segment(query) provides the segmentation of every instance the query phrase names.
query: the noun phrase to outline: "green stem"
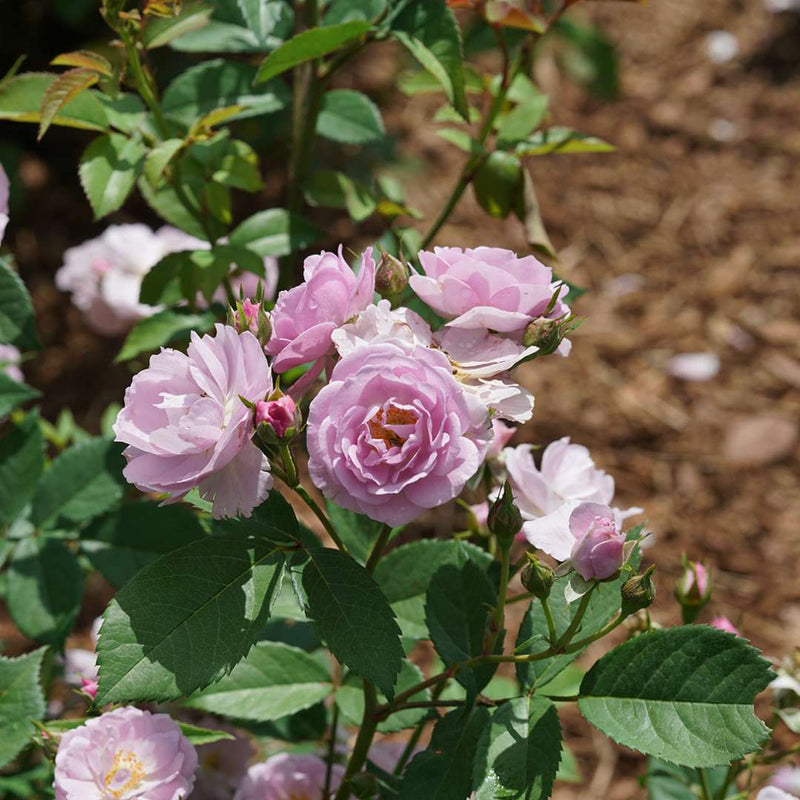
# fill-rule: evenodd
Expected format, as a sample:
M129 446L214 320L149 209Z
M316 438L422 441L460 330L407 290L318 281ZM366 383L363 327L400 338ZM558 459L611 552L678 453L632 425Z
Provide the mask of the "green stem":
M506 605L513 604L518 602L522 602L529 599L531 599L535 596L530 592L526 592L520 594L514 595L506 599Z
M739 770L739 762L735 762L729 766L725 779L722 785L718 790L715 796L715 800L723 800L727 795L731 781L735 780Z
M423 719L417 725L409 739L394 769L393 774L397 775L401 774L406 765L412 756L427 723L427 719ZM432 701L436 701L444 690L447 684L445 680L437 684L433 689L431 693Z
M339 550L346 554L349 554L348 549L335 530L332 524L322 509L311 496L303 486L299 484L291 488L301 497L321 522Z
M169 130L153 86L143 67L135 42L128 31L124 27L120 27L120 35L123 42L135 87L155 118L156 124L162 137L167 138L169 134Z
M714 800L712 791L711 790L706 770L702 768L698 768L697 772L698 772L700 778L701 784L702 796L703 800Z
M288 444L279 444L279 451L284 467L286 476L284 481L290 488L295 489L299 486L299 479L296 464L290 448Z
M384 524L379 536L374 545L366 563L366 568L368 572L373 573L391 536L392 530L391 526Z
M501 571L497 603L492 620L492 627L493 629L484 649L486 653L493 653L498 639L504 627L506 598L508 586L510 569L510 555L509 548L500 546L500 555Z
M548 627L549 641L552 646L556 643L558 636L551 608L547 597L542 597L541 602L543 611Z
M590 599L597 585L596 582L582 598L577 612L569 626L562 636L558 641L556 645L556 649L563 648L570 642L579 628L588 607Z
M371 684L364 680L364 712L358 735L344 774L340 787L335 796L335 800L347 800L350 796L349 780L360 771L366 761L370 747L378 725L378 719L375 714L377 706L377 689Z
M323 794L323 800L330 800L332 771L338 726L339 712L338 704L333 704L332 718L326 763L326 772L324 789Z

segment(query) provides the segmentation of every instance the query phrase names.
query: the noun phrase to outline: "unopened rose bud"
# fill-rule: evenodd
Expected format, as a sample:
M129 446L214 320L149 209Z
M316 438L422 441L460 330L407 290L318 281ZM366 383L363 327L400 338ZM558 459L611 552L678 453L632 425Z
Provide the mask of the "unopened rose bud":
M628 616L648 607L653 603L656 591L652 578L656 565L651 565L643 574L634 576L625 582L621 588L622 603L621 608L623 615Z
M586 580L604 580L614 575L623 563L623 553L626 535L619 530L612 510L607 506L594 503L581 503L572 513L569 520L570 531L576 540L571 553L571 559L577 573Z
M82 689L83 693L89 696L93 700L95 699L98 691L98 680L89 680L85 678L81 678Z
M524 330L522 343L526 347L535 346L539 348L539 355L548 355L556 351L567 333L568 324L561 320L553 320L541 317L531 321Z
M549 597L555 578L555 573L550 567L540 561L538 557L533 553L526 553L527 563L523 569L521 575L521 582L525 589L537 598L542 599Z
M708 602L711 596L711 582L708 570L702 563L689 561L683 556L684 572L675 587L675 596L681 605L684 624L690 624L695 620L702 609Z
M507 480L500 495L493 503L489 511L487 523L489 529L496 537L499 545L505 549L509 548L515 537L521 528L523 522L521 514L514 502L510 484Z
M390 254L384 252L376 268L375 285L376 290L382 297L390 299L403 291L409 283L409 271L406 264Z
M234 328L240 334L249 330L264 347L271 337L271 326L269 315L263 309L261 303L254 303L248 297L242 301L238 301L235 308L229 306L227 323Z
M712 619L709 625L725 632L730 633L741 638L741 634L740 632L727 617L721 616Z
M258 401L255 405L255 423L259 436L270 444L274 444L291 437L299 426L300 422L299 410L291 396L284 395L275 399Z

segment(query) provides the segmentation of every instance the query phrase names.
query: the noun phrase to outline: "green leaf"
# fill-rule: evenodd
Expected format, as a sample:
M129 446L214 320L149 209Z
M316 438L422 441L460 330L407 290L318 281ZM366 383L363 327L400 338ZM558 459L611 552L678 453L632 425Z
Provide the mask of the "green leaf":
M383 528L382 524L365 516L352 511L341 508L327 499L325 505L330 520L352 556L362 563L366 561L374 543Z
M40 684L40 675L42 662L47 648L42 648L17 658L8 658L0 656L0 704L0 767L4 767L11 761L28 745L35 730L32 720L41 719L45 713L45 697Z
M281 45L266 57L259 68L255 83L263 83L304 62L321 57L337 50L343 45L365 34L371 27L370 23L362 20L356 20L340 24L314 28L304 31Z
M41 108L47 89L59 76L53 73L42 73L32 72L18 75L0 85L0 120L36 123L41 121ZM97 93L92 91L85 91L67 102L58 109L50 124L100 131L108 131L109 123L106 113Z
M484 706L455 709L439 720L434 728L429 747L414 757L406 769L400 793L400 800L462 800L469 795L473 787L473 774L479 741L489 720L489 712Z
M350 675L336 690L335 701L343 714L353 725L360 725L363 718L364 708L363 682ZM410 708L390 715L378 724L378 732L383 733L397 732L414 726L428 715L430 709L422 708ZM404 660L402 664L396 687L396 692L402 692L425 680L422 671L410 661ZM422 702L430 700L430 690L423 690L411 696L407 702ZM379 694L379 704L387 702L385 697Z
M576 638L583 638L597 632L614 617L620 608L620 589L628 576L623 576L614 581L601 583L594 590ZM515 653L530 654L547 649L548 628L540 600L533 600L528 608L521 623L517 639ZM548 659L516 664L517 678L525 689L542 686L550 682L584 651L576 651L575 653L558 655ZM555 581L548 600L555 624L557 635L561 636L570 625L578 609L579 603L567 604L564 592L571 576L565 576Z
M143 27L142 42L146 49L154 49L166 45L181 36L204 27L208 23L213 11L213 6L202 2L193 2L184 3L178 15L165 17L150 16Z
M703 794L700 775L696 769L678 766L652 757L648 761L646 784L650 800L695 800ZM704 770L712 795L716 798L726 781L728 771L727 766ZM723 797L738 795L738 790L734 782L730 783Z
M618 743L677 764L696 767L709 767L728 763L758 749L768 737L769 730L753 711L754 697L774 676L765 660L745 640L706 626L691 625L673 629L652 631L618 646L594 665L582 681L579 708L586 719Z
M95 438L80 443L59 454L37 484L33 500L31 519L34 524L39 525L58 515L74 522L85 521L108 510L120 499L127 484L121 474L125 463L121 454L122 446L105 438Z
M12 410L25 403L41 396L39 391L22 383L16 381L0 370L0 420L7 416Z
M154 351L176 340L188 336L193 330L201 334L212 330L216 319L214 312L206 311L194 314L184 309L165 309L138 322L129 333L115 361L120 362L129 360L142 353Z
M30 296L24 284L17 273L12 268L12 261L8 258L0 257L0 341L13 344L22 350L39 348L40 344L35 325L33 308Z
M304 186L304 193L307 200L311 205L346 209L352 218L356 221L362 221L370 216L378 206L377 200L366 186L342 173L329 170L314 170Z
M197 540L203 539L206 535L195 514L185 507L178 505L159 506L153 502L138 502L123 505L93 522L81 532L81 547L91 563L113 586L120 588L135 576L139 571L162 555Z
M226 519L214 520L213 525L214 532L231 533L237 534L241 537L254 536L281 546L290 541L294 544L300 542L306 547L311 547L317 540L306 528L300 526L291 505L277 492L272 491L266 501L256 508L249 518ZM310 535L314 542L309 542L303 537Z
M229 673L247 652L269 616L271 602L280 584L284 561L280 546L259 536L232 533L209 537L168 553L139 572L118 594L106 610L97 649L100 677L98 704L124 701L173 700L205 687Z
M184 71L170 83L163 95L162 106L166 116L189 128L196 119L216 109L233 106L243 106L242 110L229 119L240 119L272 113L286 108L290 100L289 90L282 81L274 81L254 89L255 68L244 62L215 59L205 61Z
M519 159L513 154L500 151L495 151L490 154L477 171L473 180L473 189L478 202L490 216L498 218L505 218L512 209L514 202L522 187L522 169Z
M99 81L99 75L94 71L76 67L59 75L49 84L44 93L40 109L38 140L42 138L63 107Z
M139 96L131 93L119 93L115 98L105 94L97 93L97 98L104 109L110 125L123 133L130 134L142 127L145 120L146 108Z
M380 111L370 98L360 92L347 89L336 89L325 92L317 121L317 134L332 140L347 144L362 144L379 141L385 137L385 130Z
M128 197L141 171L147 147L142 142L118 133L110 133L102 136L91 143L82 156L79 169L81 184L92 207L96 220L120 208Z
M238 6L247 26L260 42L267 42L278 26L285 22L289 15L286 3L282 0L238 0Z
M263 258L270 256L280 257L305 248L323 238L323 234L315 225L304 218L279 208L274 208L255 214L242 222L231 234L229 239L231 244L248 248Z
M31 412L19 425L0 439L0 522L11 523L23 509L32 496L36 486L36 482L44 467L44 439L39 423L38 412Z
M205 240L207 235L203 225L196 215L187 210L174 188L170 185L163 183L156 189L143 177L138 180L138 188L148 205L161 217L167 222L196 237ZM184 181L183 192L191 200L199 215L200 204L198 187L191 185ZM209 217L209 223L215 235L220 236L225 235L225 227Z
M236 719L259 721L270 721L294 714L325 699L332 691L330 673L319 661L298 648L275 642L262 642L252 648L246 658L235 667L230 674L201 692L194 694L184 703L189 706Z
M470 120L466 96L460 30L453 14L444 0L427 0L423 3L417 2L408 4L392 21L390 33L404 45L418 62L439 81L451 103L465 120Z
M63 540L47 537L32 537L18 541L8 568L7 583L7 601L10 613L20 631L31 639L41 642L60 646L68 635L80 610L83 585L83 572L76 557Z
M436 651L447 666L481 655L490 612L497 600L496 592L484 569L468 559L460 568L449 564L441 567L433 576L427 594L425 608L427 626ZM460 670L456 677L472 696L476 695L489 682L496 668L494 664L486 664L475 668ZM502 635L498 638L502 644Z
M144 165L144 175L154 189L158 186L169 164L185 143L183 139L173 138L161 142L148 152Z
M474 773L477 800L493 800L497 798L517 798L521 800L546 800L550 797L561 756L561 729L555 706L548 700L534 696L517 698L502 705L493 712L490 723L484 729L478 749Z
M325 13L323 24L332 25L357 20L371 21L379 17L386 7L388 0L360 0L356 5L350 0L332 0Z
M473 155L482 155L486 152L484 146L470 135L467 131L450 128L443 128L435 131L437 135L464 151Z
M557 260L557 253L548 236L543 219L540 206L531 174L528 169L522 169L522 186L515 203L514 210L519 219L524 224L526 239L529 245L536 251L550 258Z
M540 125L546 114L548 106L548 96L544 94L538 94L533 98L520 104L503 117L499 125L497 146L502 149L508 149L526 137Z
M227 731L221 730L213 730L178 721L177 723L183 735L195 746L199 746L227 740L235 741L236 737Z
M571 750L564 744L562 744L561 762L555 780L567 783L579 784L584 782L584 778L581 772L577 759Z
M390 603L398 619L404 636L420 639L430 638L425 623L425 597L432 578L439 568L447 564L460 567L469 560L486 569L492 561L491 556L485 551L471 544L452 540L422 540L404 545L389 552L378 564L374 576Z
M404 655L400 639L400 630L388 602L373 577L353 559L336 549L308 550L309 562L304 569L302 583L308 602L307 615L314 622L320 636L337 659L354 673L377 686L384 695L391 698Z
M569 128L563 127L551 127L535 133L523 141L517 144L515 151L518 156L532 156L547 155L553 153L582 153L611 152L616 149L611 145L598 138L579 133Z

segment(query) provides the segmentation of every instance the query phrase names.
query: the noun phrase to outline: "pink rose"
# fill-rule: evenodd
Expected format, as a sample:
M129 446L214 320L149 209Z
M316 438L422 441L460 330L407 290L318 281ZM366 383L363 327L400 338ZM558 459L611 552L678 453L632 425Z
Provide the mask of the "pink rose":
M786 765L781 767L775 771L769 780L769 785L784 792L787 792L794 797L800 797L800 767Z
M21 356L20 352L15 346L8 344L0 344L0 372L4 373L10 378L20 383L24 382L24 376L19 366L21 362Z
M201 727L216 730L222 730L234 735L236 739L224 739L197 747L198 765L195 784L190 800L222 800L230 797L245 776L254 750L247 736L241 735L231 724L223 723L212 717L204 717L196 722Z
M426 509L434 508L457 496L483 460L491 436L486 408L455 381L446 355L428 348L386 342L357 348L335 366L329 382L311 403L308 419L309 472L314 483L336 504L394 526L408 523Z
M574 539L569 533L569 517L578 505L587 502L609 505L613 499L615 490L614 479L604 471L596 467L587 448L570 442L568 436L547 445L542 455L540 469L535 465L532 445L522 445L504 450L506 466L516 502L526 521L523 526L524 537L532 544L560 561L569 558ZM642 512L637 507L623 511L613 509L618 526L627 517Z
M234 796L234 800L322 800L327 772L327 766L324 761L314 755L291 755L287 753L281 753L251 767ZM345 772L343 766L334 764L331 768L330 790L337 791Z
M769 786L762 789L756 796L755 800L797 800L797 796L793 794L790 794L777 787Z
M122 707L91 719L79 727L65 733L61 739L55 761L55 793L57 800L81 800L107 798L161 800L184 800L192 790L197 760L195 749L183 735L177 724L167 714L154 714L131 707Z
M676 590L679 596L699 600L706 598L708 589L710 588L708 570L701 562L688 562L683 573L676 586Z
M317 361L335 352L331 336L334 330L371 305L374 293L375 265L370 247L363 253L360 273L357 277L342 256L341 245L337 254L325 252L306 258L304 265L304 282L296 287L280 293L271 316L273 332L266 349L273 358L272 367L279 374L304 363Z
M525 327L533 320L544 316L554 294L559 292L559 298L551 311L547 314L548 318L558 318L569 312L560 298L568 292L568 287L552 280L552 270L532 256L520 258L510 250L487 247L469 249L436 247L433 252L419 252L419 258L426 275L412 275L410 279L411 286L421 299L442 316L450 320L448 327L492 331L503 334L515 334L520 341Z
M9 180L1 164L0 167L0 243L2 243L6 226L9 220Z
M713 619L709 622L709 625L725 632L730 633L741 638L742 634L740 632L726 616L720 616Z
M187 355L168 348L151 357L149 367L136 375L125 393L125 402L114 427L117 440L129 445L124 452L128 463L124 471L125 478L143 491L169 494L173 502L179 500L196 485L202 496L213 501L213 517L249 516L254 508L264 500L272 484L267 459L250 440L253 433L253 413L239 397L255 402L272 392L272 381L267 360L256 338L248 332L237 334L233 328L217 324L214 336L193 334Z
M266 422L271 426L278 438L283 438L291 427L296 427L298 421L297 417L298 411L294 401L290 396L286 395L278 399L269 401L260 401L256 404L255 415L256 426Z
M576 571L586 580L602 580L608 578L619 569L623 561L623 549L626 535L619 530L613 511L607 506L594 503L582 503L572 511L569 521L569 532L575 539L571 552L571 559Z

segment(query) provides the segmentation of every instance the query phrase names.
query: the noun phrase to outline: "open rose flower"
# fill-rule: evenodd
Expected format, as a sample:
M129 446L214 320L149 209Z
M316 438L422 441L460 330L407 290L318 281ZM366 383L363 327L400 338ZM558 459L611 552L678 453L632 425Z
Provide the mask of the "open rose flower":
M775 786L767 786L760 791L756 796L755 800L797 800L797 796L789 793Z
M507 472L513 488L515 500L526 521L523 526L524 537L532 544L558 559L563 560L569 557L573 541L569 531L570 516L577 506L585 502L610 505L614 497L615 487L613 478L595 465L587 448L570 442L568 436L550 444L543 452L540 469L536 466L533 456L533 449L529 444L506 449L504 453ZM642 509L632 508L624 511L613 509L618 526L627 517L640 513Z
M309 472L313 481L329 499L343 507L394 526L408 523L424 511L440 505L457 496L482 461L491 438L487 409L456 382L445 354L422 346L411 347L403 343L384 342L355 349L335 366L329 382L311 403L308 419Z
M20 383L24 382L24 376L19 366L21 359L20 351L14 346L9 344L0 344L0 372L5 374L12 379Z
M0 243L2 243L6 226L9 220L9 182L6 172L0 164Z
M403 342L409 345L430 345L432 341L432 332L427 322L415 312L405 308L392 309L389 300L383 299L376 305L370 305L353 320L336 329L332 334L332 340L340 356L346 356L354 350L366 344L374 344L382 342Z
M334 330L371 305L374 293L375 265L370 247L362 254L360 271L357 277L343 257L341 245L337 254L325 252L306 258L304 265L304 282L296 287L280 293L271 315L272 336L265 350L273 357L272 367L278 374L307 362L317 362L316 376L324 365L324 358L335 353L332 337Z
M195 749L182 733L177 724L166 714L154 714L131 707L123 707L91 719L82 725L65 733L61 739L55 761L55 800L184 800L192 790L197 760Z
M770 778L768 782L770 786L788 793L793 797L800 797L800 767L792 766L783 766L776 770Z
M281 753L251 767L235 794L234 800L322 800L325 787L327 766L324 761L313 755L293 755ZM335 792L341 783L344 773L344 767L334 764L331 768L330 790Z
M254 508L264 500L272 484L266 457L250 442L253 431L253 413L239 397L255 402L272 392L272 381L267 360L257 339L248 331L238 335L233 328L217 324L215 336L194 334L186 354L168 348L151 357L149 367L136 375L125 394L125 402L114 427L117 440L129 445L124 452L128 463L124 471L125 478L143 491L169 494L172 501L178 501L196 485L205 499L213 501L213 516L218 517L249 516Z
M614 574L622 566L625 534L620 531L613 511L607 506L595 503L582 503L572 511L569 521L569 532L574 540L570 554L571 561L577 573L586 580L603 580Z

